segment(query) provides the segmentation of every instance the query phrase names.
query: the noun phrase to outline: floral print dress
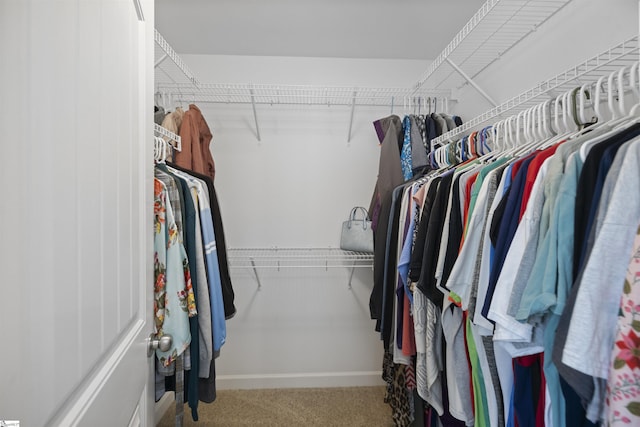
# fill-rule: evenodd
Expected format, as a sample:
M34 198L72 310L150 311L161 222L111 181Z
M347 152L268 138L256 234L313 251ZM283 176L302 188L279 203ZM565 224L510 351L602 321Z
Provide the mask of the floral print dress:
M190 271L185 249L180 241L171 205L167 200L167 188L159 179L154 179L154 317L155 321L154 332L158 338L167 334L172 336L172 346L166 353L157 348L156 353L158 359L163 366L169 366L189 346L191 339L188 318L197 315L194 295L191 283Z
M624 285L617 325L617 329L606 393L607 417L606 425L640 425L640 227L636 235Z

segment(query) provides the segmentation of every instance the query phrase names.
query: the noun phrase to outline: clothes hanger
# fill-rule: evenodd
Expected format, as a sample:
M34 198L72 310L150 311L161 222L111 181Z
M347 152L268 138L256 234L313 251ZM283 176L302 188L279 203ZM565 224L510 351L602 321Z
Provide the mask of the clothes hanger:
M557 135L557 134L552 127L551 120L551 115L552 101L547 99L543 105L543 119L544 127L549 138Z
M478 158L478 153L476 145L478 140L479 132L475 131L470 134L468 142L468 146L470 158L473 159Z
M624 116L629 116L632 107L640 101L640 88L638 88L638 71L640 64L639 62L635 62L631 67L625 67L618 73L618 106L620 113ZM627 102L627 91L632 98L631 104ZM628 112L625 105L629 105L630 104L632 105ZM625 74L629 77L625 81ZM625 82L629 82L628 86L625 86Z
M545 135L543 127L543 104L541 103L534 107L535 120L534 127L534 133L538 140L542 140L546 139L546 135Z
M640 88L639 84L640 80L640 77L638 73L640 63L636 62L632 67L630 74L631 78L630 79L631 84L633 93L636 95L636 104L631 108L630 112L630 116L636 116L640 110Z
M504 152L507 148L506 139L506 120L504 119L499 121L496 127L495 137L495 141L496 149L500 151L500 152Z
M536 139L537 138L532 138L529 131L530 123L531 108L526 110L525 110L518 115L518 117L522 116L522 131L523 137L516 150L514 150L512 155L515 157L519 157L528 153L536 149L542 142ZM516 132L520 133L520 126L516 124Z
M495 135L493 131L493 127L491 125L484 128L482 134L485 137L482 139L481 150L483 156L488 154L494 150L495 144L493 140L493 136Z
M153 158L155 163L157 161L157 157L159 149L158 141L157 136L154 136Z
M561 141L570 137L571 131L568 120L568 104L570 97L570 91L559 95L553 100L549 102L549 110L550 114L549 121L549 138L540 144L540 149L547 148ZM553 112L551 112L551 106L553 106ZM547 111L545 106L545 113Z
M629 69L626 67L622 67L617 76L618 90L618 102L617 107L619 112L621 116L626 116L627 112L625 106L625 87L624 83L625 79L624 77Z
M513 123L515 120L515 116L512 116L507 119L506 124L505 142L507 150L512 150L515 148L516 144L515 138L514 134Z
M639 74L638 74L640 67L640 62L634 62L631 68L629 73L630 79L630 85L632 93L636 96L636 100L640 101L640 87L638 86L639 82Z
M562 123L564 127L565 132L570 132L574 129L572 129L573 120L570 120L570 91L564 94L562 100Z
M470 158L469 153L468 155L467 147L469 143L469 136L467 135L459 139L458 144L456 144L456 148L459 149L459 155L460 153L459 159L458 159L460 163L464 162Z
M523 140L521 137L521 130L523 127L523 123L524 118L523 118L526 110L518 113L516 117L515 134L515 140L516 146L522 146L523 144Z
M154 136L154 160L157 164L162 162L163 155L162 150L163 152L163 146L165 142L164 139L158 136Z
M556 134L560 134L563 133L563 129L561 128L560 121L560 112L561 108L560 105L562 97L562 95L559 95L554 99L553 104L553 127Z
M579 119L583 125L593 124L594 119L593 117L589 118L586 115L585 109L585 105L587 101L591 101L591 94L589 88L593 85L589 84L584 84L580 89L578 93L579 109L579 114L578 112ZM593 108L593 102L589 102L592 110Z
M551 121L552 105L552 100L546 100L543 104L542 108L543 122L543 129L545 134L547 138L551 138L557 135L554 131L552 127Z
M618 108L613 101L613 80L618 76L618 72L614 71L608 76L602 76L598 81L596 88L596 100L600 99L602 95L603 85L604 79L607 79L607 105L612 117L605 121L600 122L600 115L597 127L592 133L597 132L593 138L585 142L580 148L579 154L582 160L586 159L589 151L593 146L611 136L633 125L640 123L640 118L637 114L638 110L635 105L631 110L629 114L622 115L619 111L612 111ZM599 110L599 104L593 105ZM603 112L596 110L598 115Z
M601 106L602 100L601 101L602 96L604 81L606 78L606 76L601 76L596 82L593 105L597 120L598 123L601 124L606 121L604 111Z
M609 76L607 82L608 91L607 96L607 103L610 111L612 115L612 120L616 120L622 117L622 113L618 109L618 105L614 101L614 80L618 78L618 72L612 72Z
M524 136L526 142L534 142L539 140L535 134L535 131L533 130L534 120L533 112L535 107L530 107L532 108L527 109L524 118Z

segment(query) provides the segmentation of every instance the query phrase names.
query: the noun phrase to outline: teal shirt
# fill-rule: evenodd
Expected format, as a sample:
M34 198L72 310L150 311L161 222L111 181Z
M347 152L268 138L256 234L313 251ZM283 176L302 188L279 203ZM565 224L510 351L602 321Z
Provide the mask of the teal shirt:
M523 293L516 316L518 320L525 321L534 316L540 316L551 310L557 314L562 313L566 299L572 280L571 275L573 259L573 244L574 214L577 184L582 166L582 162L579 156L574 154L570 157L564 174L562 178L552 214L548 233L544 237L542 243L538 250L532 271Z
M558 371L552 360L553 345L560 316L563 310L572 281L574 216L577 185L583 163L580 157L577 153L570 157L560 183L557 199L552 213L548 232L545 236L539 249L533 269L520 303L516 318L524 321L533 316L541 316L551 311L548 315L544 332L544 372L551 403L553 425L563 425L565 421L565 401L562 393Z

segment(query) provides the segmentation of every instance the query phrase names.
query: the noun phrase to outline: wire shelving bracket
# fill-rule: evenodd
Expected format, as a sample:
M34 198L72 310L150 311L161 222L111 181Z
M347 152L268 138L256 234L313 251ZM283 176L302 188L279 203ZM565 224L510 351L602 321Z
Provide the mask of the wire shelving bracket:
M413 87L416 92L423 87L457 89L466 82L470 84L492 103L491 98L472 80L484 69L499 58L571 1L566 0L487 0L430 65ZM451 67L443 66L446 62Z

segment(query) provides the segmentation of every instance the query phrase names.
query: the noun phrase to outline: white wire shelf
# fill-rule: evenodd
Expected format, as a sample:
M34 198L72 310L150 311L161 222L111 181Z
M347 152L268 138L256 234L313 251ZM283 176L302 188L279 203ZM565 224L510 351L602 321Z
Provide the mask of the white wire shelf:
M192 87L197 87L200 83L193 73L159 32L155 29L155 47L154 54L155 80L156 84L161 83L179 83L188 84Z
M575 87L596 82L599 78L626 66L630 66L639 61L640 55L638 44L638 36L634 36L603 52L549 79L542 81L532 88L512 98L472 119L467 121L461 126L436 138L431 141L432 148L455 139L459 136L465 134L499 118L503 118L508 115L514 115L545 100L550 99Z
M373 254L369 253L349 251L335 248L274 248L230 248L227 252L229 267L233 269L252 268L259 290L263 287L257 269L291 269L310 268L317 269L350 268L351 270L348 282L348 288L351 289L352 280L356 268L373 268Z
M373 267L373 254L361 252L347 251L335 248L230 248L227 253L230 268L272 268L276 269L287 268L326 268L363 267Z
M410 88L389 88L289 85L231 84L201 84L196 87L188 83L161 83L156 88L161 92L171 93L176 101L186 103L191 102L229 104L290 105L357 106L383 106L410 109L421 107L425 107L430 99L435 98L440 101L451 96L451 91L446 89L436 90L423 90L415 91Z
M352 87L303 85L232 84L205 84L200 82L175 51L159 32L155 29L155 85L158 92L170 94L172 102L191 103L200 103L280 105L373 106L399 107L408 110L427 108L428 101L434 98L438 99L438 106L446 98L450 101L451 93L450 89L432 89L416 90L412 88Z
M169 139L169 142L173 141L176 144L171 144L176 150L181 151L181 137L178 135L161 126L154 122L154 133L158 136L163 136Z
M451 66L451 62L460 68L472 79L485 68L505 53L571 1L570 0L487 0L474 16L467 23L433 62L414 86L415 90L425 87L455 89L461 87L467 80Z

